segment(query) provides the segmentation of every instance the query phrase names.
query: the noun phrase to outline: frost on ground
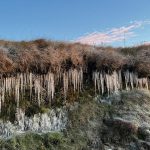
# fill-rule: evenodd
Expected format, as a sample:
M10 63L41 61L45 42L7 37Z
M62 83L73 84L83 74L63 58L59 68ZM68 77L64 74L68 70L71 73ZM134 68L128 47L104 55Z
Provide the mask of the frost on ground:
M0 123L0 138L5 138L7 139L12 137L18 135L28 132L41 133L45 133L49 132L60 131L64 129L65 129L67 122L67 112L64 110L60 109L54 110L50 110L49 112L41 114L34 114L34 116L30 117L25 116L25 113L20 109L19 108L17 115L17 120L14 124L9 121L9 120L5 122L1 120Z

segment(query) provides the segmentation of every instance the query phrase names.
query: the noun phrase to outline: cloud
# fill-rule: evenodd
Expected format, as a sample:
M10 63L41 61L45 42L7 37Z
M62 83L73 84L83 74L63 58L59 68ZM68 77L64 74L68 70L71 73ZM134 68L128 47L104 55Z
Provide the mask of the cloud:
M150 24L150 21L148 20L144 21L135 21L131 23L127 26L123 26L118 28L113 28L105 32L97 32L91 33L87 35L79 37L78 39L73 42L77 42L85 44L94 45L98 45L103 43L104 44L110 44L110 43L123 41L124 39L128 39L132 37L136 36L134 30L142 27L147 24Z
M142 43L145 45L150 45L150 41L148 41L146 42Z

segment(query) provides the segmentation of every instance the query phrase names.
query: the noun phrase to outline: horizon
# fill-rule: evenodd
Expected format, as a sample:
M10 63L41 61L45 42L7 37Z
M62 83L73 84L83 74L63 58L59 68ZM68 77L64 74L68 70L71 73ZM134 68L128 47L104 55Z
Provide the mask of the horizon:
M121 2L117 0L114 2L107 0L99 1L97 0L93 2L84 0L82 1L77 0L75 2L67 0L59 1L50 1L46 0L43 2L42 0L36 1L35 0L31 1L16 0L12 1L5 0L0 2L0 16L2 20L1 24L0 33L0 39L4 40L15 41L28 41L36 39L43 38L49 40L60 41L75 42L79 42L85 44L96 45L111 46L115 47L124 46L132 46L145 43L149 43L150 41L149 32L150 34L150 14L148 13L149 9L150 1L145 0L138 2L134 0L130 1Z

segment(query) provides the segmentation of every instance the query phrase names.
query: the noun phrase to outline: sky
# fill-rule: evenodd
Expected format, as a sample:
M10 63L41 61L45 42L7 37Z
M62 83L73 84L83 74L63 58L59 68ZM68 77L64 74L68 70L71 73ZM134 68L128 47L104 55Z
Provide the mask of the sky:
M88 44L101 45L123 46L123 45L127 46L139 44L143 42L150 42L150 0L0 0L0 39L20 41L25 40L31 40L39 38L45 38L49 40L56 40L76 42L84 43Z

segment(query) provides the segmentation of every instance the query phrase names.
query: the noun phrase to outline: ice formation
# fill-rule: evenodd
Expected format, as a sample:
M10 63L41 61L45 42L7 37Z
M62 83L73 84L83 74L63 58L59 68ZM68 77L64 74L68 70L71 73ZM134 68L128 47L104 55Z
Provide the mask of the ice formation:
M26 90L30 90L30 99L32 100L34 96L34 98L38 105L40 106L41 104L44 100L43 93L46 93L47 99L48 99L50 103L53 98L54 100L55 95L56 87L58 84L62 84L64 93L64 97L66 100L68 90L72 85L74 92L81 92L83 88L83 72L82 68L79 69L71 69L62 73L60 72L56 74L49 72L47 74L43 75L39 75L31 73L19 73L15 76L11 76L11 75L4 78L2 76L0 79L0 112L2 109L2 107L5 102L5 97L8 93L9 96L14 95L16 103L16 107L19 108L19 102L23 95L25 95ZM100 92L98 93L102 95L105 93L110 94L114 92L116 92L123 89L129 90L135 88L142 88L149 89L149 83L148 78L139 78L137 74L137 73L127 71L123 72L121 70L119 71L114 71L111 73L107 73L104 71L97 71L93 72L93 79L95 87L95 93Z
M55 94L57 90L63 91L64 99L67 100L67 95L71 86L74 92L80 92L84 89L83 80L84 82L84 77L82 68L79 69L70 69L67 71L62 72L60 71L56 73L50 72L41 75L32 73L18 73L15 75L7 75L7 77L0 76L0 113L3 109L3 105L6 103L7 96L11 97L15 100L16 106L16 124L12 124L10 121L6 122L0 121L0 137L10 137L11 135L18 134L21 132L29 131L42 132L57 131L62 129L65 127L67 120L67 116L65 111L57 109L58 110L52 110L48 113L42 114L36 114L32 117L25 116L25 112L20 108L20 103L24 95L28 92L30 96L29 97L30 101L34 101L40 106L46 99L51 103L54 98L55 98ZM135 88L140 89L145 89L149 90L149 80L147 77L143 78L139 78L137 72L123 71L119 70L119 71L108 72L102 71L93 71L93 78L95 89L95 93L102 95L106 94L109 95L113 93L117 92L121 90L131 90ZM60 88L59 90L57 86Z
M17 120L15 124L12 124L10 121L4 122L1 120L0 121L0 138L9 138L13 136L13 135L17 135L23 133L27 131L39 133L43 133L53 131L58 131L62 130L66 127L67 119L67 111L64 109L59 109L53 110L53 109L47 113L41 114L36 114L32 117L29 117L25 116L25 114L22 110L18 108L17 111L17 117L16 115Z
M110 74L102 71L100 72L97 71L93 72L93 77L95 88L95 92L97 92L97 91L102 94L107 93L108 95L114 92L116 92L120 90L127 89L125 90L130 90L134 88L142 89L146 89L149 90L148 79L149 78L139 78L137 74L137 73L127 71L123 72L119 71L114 71Z
M64 93L64 98L68 97L67 96L67 93L71 85L73 88L74 92L81 92L83 88L83 72L82 68L78 70L76 69L71 69L67 71L62 73L60 72L56 74L49 72L48 73L44 75L40 75L29 73L19 73L15 76L11 76L11 75L4 78L2 76L0 79L0 112L2 109L2 107L5 102L5 97L8 93L9 96L14 95L16 103L16 107L19 108L19 102L23 95L25 95L26 90L30 90L30 99L32 100L34 96L34 99L38 102L36 103L40 106L43 101L44 101L43 92L46 93L47 99L48 99L50 103L53 98L54 100L55 95L56 87L58 84L62 84L62 86ZM111 73L107 73L104 71L97 71L93 72L93 77L95 88L95 93L99 92L102 96L105 93L110 94L114 92L116 92L123 89L129 90L135 88L142 88L149 89L149 83L148 78L139 78L137 74L138 73L130 72L128 70L124 72L120 71L114 71Z

